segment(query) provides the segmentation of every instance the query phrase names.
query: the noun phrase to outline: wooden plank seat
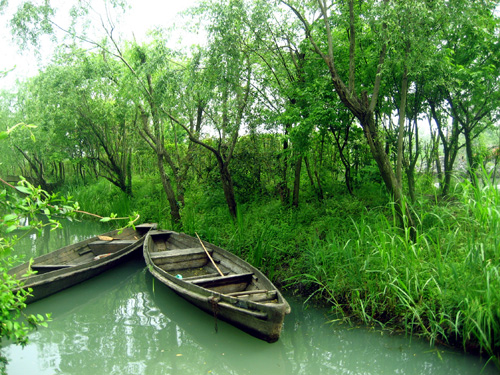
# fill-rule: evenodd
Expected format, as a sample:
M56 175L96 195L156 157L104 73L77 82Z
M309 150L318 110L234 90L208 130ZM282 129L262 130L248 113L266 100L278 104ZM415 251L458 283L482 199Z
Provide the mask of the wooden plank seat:
M275 301L277 298L277 290L246 290L244 291L224 293L227 296L231 297L247 299L254 302L262 302Z
M250 283L252 279L253 273L244 273L240 274L236 274L225 276L218 276L205 278L201 278L189 280L187 280L191 283L201 286L205 288L212 288L226 285L231 284L246 284Z
M208 262L208 258L203 248L199 247L192 248L188 248L168 250L150 253L151 259L156 265L161 266L165 271L178 270L202 267ZM209 250L207 251L211 252L213 251Z
M238 292L228 293L225 295L230 296L239 296L250 295L259 294L268 293L271 291L265 290L249 290L245 291L242 291Z
M183 277L183 280L186 281L199 280L216 277L221 275L217 273L209 273L211 274L199 275L197 276ZM225 275L227 275L230 273L227 271L222 273Z
M115 252L124 248L131 245L135 244L138 240L114 240L110 241L98 240L92 242L88 244L89 249L91 250L93 254L98 255Z
M188 258L197 257L200 255L206 256L205 250L201 247L193 247L195 248L190 248L170 250L160 251L151 253L151 259L166 258ZM210 249L206 249L211 253L212 252Z

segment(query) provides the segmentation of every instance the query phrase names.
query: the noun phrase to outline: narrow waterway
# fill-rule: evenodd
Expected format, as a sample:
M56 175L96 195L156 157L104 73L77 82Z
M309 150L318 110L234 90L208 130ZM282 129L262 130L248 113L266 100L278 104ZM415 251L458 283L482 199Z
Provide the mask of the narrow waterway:
M154 280L139 259L124 264L95 278L30 305L28 313L52 313L52 321L47 328L42 328L30 335L30 343L24 348L3 342L2 352L9 360L8 371L9 375L46 374L255 374L261 375L318 374L375 374L442 375L497 374L498 370L492 366L484 367L485 361L478 357L443 348L432 348L425 342L413 338L360 328L328 323L326 311L305 306L300 299L288 297L293 313L287 316L281 338L277 343L269 344L254 338L194 307ZM80 224L67 226L60 234L51 233L50 241L33 236L19 250L33 256L54 246L60 246L69 240L73 242L103 231L97 225Z

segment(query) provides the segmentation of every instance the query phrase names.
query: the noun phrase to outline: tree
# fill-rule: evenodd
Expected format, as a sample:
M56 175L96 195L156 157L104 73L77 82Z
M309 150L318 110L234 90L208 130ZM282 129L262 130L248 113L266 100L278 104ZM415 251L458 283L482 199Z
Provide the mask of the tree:
M251 11L258 8L246 9L243 0L232 0L227 4L221 1L213 1L202 4L194 13L207 16L216 21L208 26L209 40L202 66L203 74L199 74L208 85L203 92L208 95L198 103L203 103L203 112L205 116L205 122L211 126L210 132L214 132L216 141L214 145L208 140L203 140L201 132L195 132L181 119L169 112L167 116L186 131L191 141L208 150L213 154L217 162L221 183L230 215L235 219L237 215L237 206L231 173L229 168L240 133L241 128L248 119L247 114L251 106L252 97L251 93L253 60L251 44L256 41L249 32L247 23L255 13Z
M86 163L92 166L98 175L104 177L128 195L132 195L131 170L133 144L131 134L135 124L138 120L134 108L131 109L126 100L120 93L116 81L117 67L102 61L101 55L90 54L71 49L71 53L59 55L55 62L47 67L35 77L28 80L19 92L19 98L16 105L23 121L39 124L37 131L37 146L20 138L14 141L16 148L30 164L37 177L36 181L45 189L49 187L46 181L50 163L55 163L52 175L60 184L64 178L64 163L70 160L74 163ZM42 142L45 147L39 147Z
M465 140L465 147L471 181L475 184L479 158L474 152L473 141L496 120L500 97L500 84L498 74L500 66L500 46L498 42L498 34L499 20L494 14L498 1L486 1L481 3L473 2L455 2L457 10L444 33L445 62L451 74L445 85L446 101L450 116L456 121ZM460 33L455 32L460 29Z
M424 87L424 94L429 105L430 114L435 123L443 151L443 169L440 181L442 195L446 196L449 190L455 162L460 149L465 147L471 180L475 183L478 159L472 142L494 122L498 113L498 58L499 48L496 35L498 28L498 18L493 14L497 1L474 2L454 1L448 3L444 13L440 37L439 48L435 54L439 57L432 73L427 75L428 81Z
M314 50L321 58L328 68L333 86L341 101L359 122L385 185L394 198L402 226L406 226L405 220L409 220L409 226L413 227L411 214L404 200L404 195L401 178L403 134L409 75L417 56L427 50L426 55L420 55L421 59L432 52L433 40L429 36L437 27L438 8L442 5L440 1L431 3L418 1L399 2L390 0L357 2L353 0L343 2L320 0L315 2L283 1L302 23L306 37ZM383 80L387 78L387 67L398 62L402 69L399 133L397 161L395 168L391 165L389 156L386 152L382 132L375 115L381 94ZM307 21L306 15L319 13L321 18L312 22ZM349 56L348 64L339 63L341 56ZM340 40L338 38L341 29L346 37Z

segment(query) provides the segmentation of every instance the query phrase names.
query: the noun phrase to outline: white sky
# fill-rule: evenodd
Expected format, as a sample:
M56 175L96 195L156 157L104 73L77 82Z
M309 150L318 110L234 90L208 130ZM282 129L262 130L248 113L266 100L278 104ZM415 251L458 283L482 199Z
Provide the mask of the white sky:
M187 33L181 26L185 21L178 13L196 4L198 0L127 0L132 8L127 10L117 29L123 33L125 39L132 40L134 35L137 41L144 41L146 37L146 32L158 26L166 28L174 26L171 42L173 47L177 42L184 46L199 42L199 36ZM8 25L12 12L24 1L20 0L9 0L9 5L4 14L0 14L0 51L2 51L0 59L0 72L15 69L5 77L0 79L0 89L12 89L17 79L35 75L38 70L39 61L31 50L21 53L18 48L12 40L12 36ZM42 56L47 58L51 55L53 46L49 41L45 40L41 49ZM57 22L63 25L69 23L69 18L66 10L61 9L57 14ZM67 8L77 1L59 0L54 0L50 2L57 8ZM103 0L91 0L92 4L97 7L102 6ZM179 42L181 38L183 42Z

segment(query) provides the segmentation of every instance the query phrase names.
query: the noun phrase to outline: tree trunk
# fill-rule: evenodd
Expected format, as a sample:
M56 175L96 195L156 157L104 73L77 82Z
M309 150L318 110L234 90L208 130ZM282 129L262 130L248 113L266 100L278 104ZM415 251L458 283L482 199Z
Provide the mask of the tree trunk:
M322 195L321 186L316 187L315 183L314 178L313 172L312 172L308 157L304 157L304 161L305 163L306 169L311 186L317 197L320 202L323 198ZM315 172L318 182L319 184L319 180L316 169L314 172Z
M237 205L235 197L233 184L231 175L229 170L228 165L218 158L219 169L220 173L221 181L226 201L230 214L233 219L236 219L237 215Z
M399 112L399 119L398 123L399 127L398 137L397 152L396 175L396 178L399 185L402 186L403 157L403 147L405 131L405 124L406 108L408 85L408 80L407 69L405 66L404 70L401 87L401 98Z
M497 170L498 162L500 154L499 150L497 149L496 148L494 155L494 162L493 177L492 182L493 180L493 185L496 189L496 182Z
M441 193L444 198L448 195L451 182L453 166L459 149L459 140L460 130L456 119L452 119L452 127L450 136L446 136L444 127L437 113L434 101L429 101L432 116L436 124L443 149L444 157L444 178L440 181L441 187Z
M463 130L464 135L466 152L468 165L468 171L470 178L471 183L476 187L478 186L477 173L478 162L474 156L473 151L472 141L470 131L468 127L464 127L464 132Z
M292 206L298 209L299 203L300 181L301 170L302 166L302 156L299 156L295 164L295 173L294 184L293 193Z
M278 184L277 188L279 192L281 200L284 205L289 205L290 194L290 190L288 186L288 151L289 145L287 137L288 135L288 130L291 125L286 125L285 130L285 137L283 141L283 151L278 156L278 167L280 170L281 180Z
M324 193L321 182L320 176L318 171L316 168L315 172L315 176L317 181L318 189L318 196L320 200L323 200L324 198Z
M408 147L409 149L409 160L407 160L405 168L407 177L408 187L410 198L412 202L416 202L415 185L415 171L417 162L419 158L420 153L419 148L418 127L415 119L415 155L411 151L413 147L412 140L413 139L410 135Z
M126 181L127 189L127 196L128 194L131 198L133 196L132 185L132 153L131 151L128 155L127 160L127 174L126 172L127 178L127 183Z
M311 186L315 193L319 201L323 201L324 197L323 191L319 174L317 168L314 168L314 174L313 172L309 162L309 158L308 157L304 157L304 161L306 166L306 168L311 185ZM316 182L317 184L317 188L316 186Z
M163 164L163 154L157 154L158 169L159 169L161 181L169 203L170 208L170 212L172 223L174 228L178 228L182 226L180 213L179 206L177 202L174 190L172 186L171 181L169 177L165 172Z
M344 175L346 187L350 195L353 195L353 187L351 173L351 167L350 162L344 153L344 150L348 143L349 136L350 134L350 130L353 119L351 119L345 128L344 132L343 143L340 143L340 136L331 125L330 130L334 137L339 153L340 158L342 163L344 167Z
M35 175L34 181L32 181L33 185L39 185L43 190L48 191L48 186L45 180L43 168L43 164L37 159L35 155L31 158L26 152L16 145L14 145L23 156L28 163L31 169ZM26 178L29 176L25 176Z

